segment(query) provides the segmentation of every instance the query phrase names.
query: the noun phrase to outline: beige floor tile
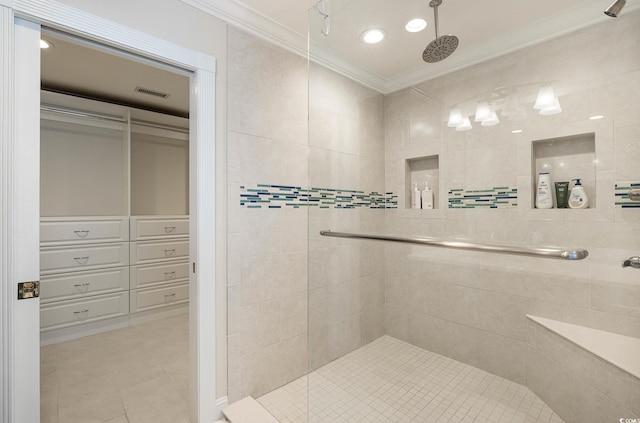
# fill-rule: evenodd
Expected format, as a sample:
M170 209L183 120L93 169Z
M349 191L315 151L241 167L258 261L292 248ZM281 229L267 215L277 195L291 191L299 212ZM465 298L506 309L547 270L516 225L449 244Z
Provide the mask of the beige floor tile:
M124 362L111 365L110 368L111 375L114 379L115 386L120 390L125 389L134 385L152 380L162 376L166 376L166 373L161 365L152 360L147 363L132 363Z
M70 423L74 422L83 423L103 422L125 414L125 410L121 398L115 390L111 391L99 391L80 393L72 397L61 398L59 406L59 417L60 423Z
M179 392L175 387L170 378L165 374L147 381L130 386L119 391L121 397L128 416L130 416L134 413L141 415L145 415L152 412L158 408L167 404L182 405L186 404Z
M163 368L172 381L179 392L184 392L189 390L189 355L184 355L174 359L173 361L163 364Z
M110 419L104 422L105 423L129 423L129 420L126 415L122 415L112 419Z

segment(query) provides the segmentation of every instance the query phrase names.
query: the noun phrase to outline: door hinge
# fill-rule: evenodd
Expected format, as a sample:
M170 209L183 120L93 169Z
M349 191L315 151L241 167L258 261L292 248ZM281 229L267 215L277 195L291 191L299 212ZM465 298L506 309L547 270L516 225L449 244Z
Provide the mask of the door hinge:
M28 282L22 282L18 283L18 300L33 298L38 298L40 293L40 281L32 281Z
M195 274L196 272L196 264L194 261L192 264L193 273Z

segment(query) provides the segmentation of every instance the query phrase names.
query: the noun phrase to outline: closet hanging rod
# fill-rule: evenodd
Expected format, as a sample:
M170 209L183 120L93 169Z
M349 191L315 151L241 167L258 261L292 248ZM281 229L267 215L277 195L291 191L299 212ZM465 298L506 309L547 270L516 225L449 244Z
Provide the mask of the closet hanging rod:
M484 244L477 244L458 241L444 241L431 238L421 237L401 237L377 235L339 232L333 232L329 230L322 230L319 235L332 237L371 240L375 240L396 242L465 250L503 254L509 254L547 258L569 260L583 260L589 255L588 251L584 249L578 249L568 250L556 248L536 247L518 247Z
M104 120L117 122L122 123L126 123L127 119L119 116L95 113L91 112L81 111L70 109L62 108L55 106L44 104L40 106L40 110L48 112L53 113L68 115L76 117L100 119Z

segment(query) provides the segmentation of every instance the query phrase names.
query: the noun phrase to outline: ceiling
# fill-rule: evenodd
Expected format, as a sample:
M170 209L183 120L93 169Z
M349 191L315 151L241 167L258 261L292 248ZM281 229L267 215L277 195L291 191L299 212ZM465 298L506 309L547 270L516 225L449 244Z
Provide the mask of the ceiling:
M438 63L428 64L422 61L421 54L425 47L434 37L433 9L428 6L428 0L326 0L331 23L331 31L328 37L322 36L323 19L316 6L316 0L179 0L288 50L306 56L310 44L309 55L313 60L380 92L389 93L470 65L603 21L615 23L614 19L606 17L603 12L612 0L545 0L525 1L503 0L444 0L439 9L440 34L454 34L460 38L460 46L450 57ZM189 109L189 77L183 73L176 73L173 69L116 51L109 51L85 41L51 31L45 31L44 35L54 46L42 52L42 86L47 89L101 98L138 107L186 117ZM372 27L384 28L388 37L378 45L365 45L360 39L361 32ZM409 33L404 30L405 22L414 17L424 18L429 24L421 33ZM136 92L136 86L170 94L164 99ZM623 15L640 9L640 1L632 1L624 8ZM307 35L312 39L309 45Z
M596 23L609 20L613 25L615 21L602 13L612 0L537 0L533 1L495 0L444 0L439 9L440 34L453 34L459 37L460 44L456 52L444 61L427 65L421 58L422 51L435 36L433 10L428 4L430 0L326 0L331 20L331 33L327 38L320 36L323 18L313 7L318 0L180 0L230 22L252 33L298 53L306 54L308 29L312 43L310 54L312 59L383 93L392 92L440 75L556 37ZM386 40L376 45L366 45L360 41L360 33L372 27L384 28L388 34ZM405 23L413 17L421 17L428 21L428 26L423 32L411 34L404 30ZM640 1L630 1L623 10L624 14L640 9Z
M52 44L50 48L41 50L41 84L43 89L105 100L148 110L184 117L189 115L189 78L185 72L101 46L70 36L45 29L42 38ZM169 95L165 98L136 91L137 87Z

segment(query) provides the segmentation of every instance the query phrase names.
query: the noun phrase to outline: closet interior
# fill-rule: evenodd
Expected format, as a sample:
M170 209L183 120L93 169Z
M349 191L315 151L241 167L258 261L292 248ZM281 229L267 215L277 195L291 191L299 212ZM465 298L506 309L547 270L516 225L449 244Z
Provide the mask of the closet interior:
M41 341L45 345L187 312L189 289L189 152L188 119L117 104L47 91L41 91L41 188L40 205Z

